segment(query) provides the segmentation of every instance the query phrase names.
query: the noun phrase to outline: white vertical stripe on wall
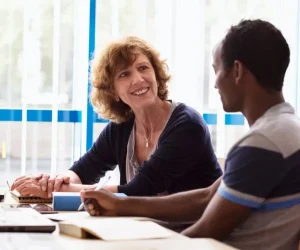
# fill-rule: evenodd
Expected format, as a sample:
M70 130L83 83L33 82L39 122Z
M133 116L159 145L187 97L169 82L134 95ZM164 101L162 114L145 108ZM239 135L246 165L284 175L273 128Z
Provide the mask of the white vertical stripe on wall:
M74 42L73 67L73 88L72 99L73 97L72 108L75 110L82 110L82 123L74 125L73 129L73 133L72 144L73 146L71 163L78 159L86 150L86 120L87 114L86 109L81 108L86 106L87 99L88 69L88 63L89 29L89 1L83 0L74 0Z
M148 17L147 4L148 0L138 0L135 2L136 4L135 8L139 14L138 16L137 14L136 27L135 27L137 34L139 34L142 38L146 38L147 40L147 15Z
M81 117L81 122L80 127L81 131L78 135L78 129L79 128L75 127L74 135L79 136L81 135L81 141L76 141L80 144L73 146L77 148L74 152L74 158L77 160L80 156L86 152L86 142L87 120L87 110L88 82L89 74L88 76L89 56L89 31L90 1L84 0L75 0L75 12L74 19L75 17L74 28L74 47L73 80L73 86L75 86L73 92L76 97L76 101L72 101L75 105L74 107L79 110L82 110ZM77 145L80 149L79 155L77 155L78 151Z
M300 79L300 0L298 0L297 5L297 23L296 27L297 33L297 49L296 47L297 55L297 63L296 67L297 73L297 78L295 79L297 86L298 84L297 94L296 92L297 98L297 113L299 116L300 112L300 85L299 87Z
M61 0L54 0L54 13L53 36L53 71L52 94L53 98L52 109L52 130L51 153L51 174L56 173L57 161L58 134L58 97L59 74L60 70L60 62L59 58L60 54L60 30L61 4Z
M112 22L112 37L114 38L118 38L119 34L119 4L118 0L112 0L112 16L111 14Z
M21 144L22 142L21 151L21 175L24 175L26 171L26 157L27 157L26 153L27 131L27 94L28 78L27 80L28 72L28 62L30 57L28 45L29 45L29 30L30 14L31 2L30 0L26 0L25 2L24 0L24 14L23 39L23 63L22 68L23 66L22 73L22 96L21 94L22 102L22 136Z

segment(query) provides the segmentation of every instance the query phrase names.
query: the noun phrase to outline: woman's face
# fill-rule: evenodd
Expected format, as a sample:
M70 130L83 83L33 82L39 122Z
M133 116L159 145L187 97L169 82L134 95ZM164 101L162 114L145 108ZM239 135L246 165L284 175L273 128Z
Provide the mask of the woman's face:
M155 72L152 65L147 56L139 52L135 53L136 59L133 64L125 68L117 68L116 73L114 79L114 86L116 94L116 97L120 98L123 102L130 106L134 110L144 108L154 103L157 98L158 88L156 79Z

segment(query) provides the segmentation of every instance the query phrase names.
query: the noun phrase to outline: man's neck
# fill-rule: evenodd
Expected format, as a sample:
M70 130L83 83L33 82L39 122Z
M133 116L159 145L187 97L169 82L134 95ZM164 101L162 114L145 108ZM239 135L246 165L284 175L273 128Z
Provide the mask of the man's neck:
M264 113L272 107L278 104L285 102L285 101L282 92L274 93L271 94L267 93L259 95L258 96L257 94L255 98L249 98L245 103L242 112L246 118L250 127L255 123L257 119L258 119L265 114Z

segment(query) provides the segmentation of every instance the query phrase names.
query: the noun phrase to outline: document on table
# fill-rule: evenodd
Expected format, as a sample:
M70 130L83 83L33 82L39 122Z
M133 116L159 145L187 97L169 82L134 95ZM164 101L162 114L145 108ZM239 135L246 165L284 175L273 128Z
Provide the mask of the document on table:
M64 221L59 223L60 233L66 234L75 237L82 238L86 238L91 235L97 238L107 241L131 240L148 239L166 238L172 235L170 231L155 223L151 221L139 221L134 219L126 218L103 218L100 220L95 219L93 220L83 220Z

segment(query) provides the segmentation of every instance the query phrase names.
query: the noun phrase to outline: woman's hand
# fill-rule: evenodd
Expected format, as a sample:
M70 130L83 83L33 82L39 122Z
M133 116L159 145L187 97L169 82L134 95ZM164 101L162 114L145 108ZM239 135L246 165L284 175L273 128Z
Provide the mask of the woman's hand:
M42 175L34 176L29 175L27 176L23 176L16 179L11 188L11 190L15 190L19 192L22 196L35 196L42 197L44 198L48 196L47 193L48 192L43 191L40 185L40 181L42 177Z
M98 191L92 191L82 190L80 193L82 202L83 202L88 199L92 199L85 206L85 210L92 216L97 216L101 215L106 216L114 216L118 215L118 210L121 199L110 192L106 190L102 189Z
M65 184L70 184L70 178L71 177L60 174L56 174L51 176L46 174L43 174L40 180L40 183L42 191L44 191L48 193L48 198L52 197L52 192L56 192L60 191L62 185Z
M11 190L16 190L22 195L27 195L43 197L48 197L48 198L52 197L52 192L55 191L60 191L61 186L64 184L69 184L70 182L70 177L68 176L61 175L59 174L51 176L47 174L40 174L36 176L28 175L26 176L22 176L16 179L11 188Z

